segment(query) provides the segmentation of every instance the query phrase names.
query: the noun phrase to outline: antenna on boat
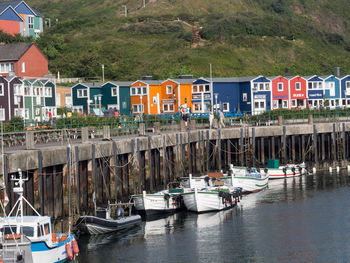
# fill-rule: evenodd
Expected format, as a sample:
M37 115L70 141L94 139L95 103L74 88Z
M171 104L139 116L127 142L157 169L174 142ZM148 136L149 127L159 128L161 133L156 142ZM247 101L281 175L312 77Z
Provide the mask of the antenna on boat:
M14 182L15 187L13 188L13 192L19 195L19 197L16 202L9 214L8 216L11 216L17 206L18 206L16 214L16 216L18 216L20 212L20 215L21 219L23 220L23 201L39 216L41 216L25 197L23 196L24 188L23 190L23 185L25 181L28 181L28 177L24 178L22 177L22 173L21 169L18 169L18 177L17 177L14 175L11 176L11 181L15 181Z

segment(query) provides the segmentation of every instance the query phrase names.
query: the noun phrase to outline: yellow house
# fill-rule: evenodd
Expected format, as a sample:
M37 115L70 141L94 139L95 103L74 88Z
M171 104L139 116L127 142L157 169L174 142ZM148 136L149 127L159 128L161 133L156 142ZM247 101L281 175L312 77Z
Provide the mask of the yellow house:
M56 86L56 107L66 107L71 108L72 106L72 98L71 87L60 86Z

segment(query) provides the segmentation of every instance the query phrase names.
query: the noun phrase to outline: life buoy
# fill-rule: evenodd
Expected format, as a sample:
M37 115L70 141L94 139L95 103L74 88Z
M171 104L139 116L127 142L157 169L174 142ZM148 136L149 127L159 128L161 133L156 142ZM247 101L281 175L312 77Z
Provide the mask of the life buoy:
M68 258L71 259L73 258L73 252L71 247L69 243L68 242L65 246L65 248L67 255Z
M56 233L52 233L52 242L56 243L57 241L57 234Z
M79 253L79 249L78 244L76 240L73 240L72 242L72 246L74 254L78 255Z
M20 235L18 234L7 234L5 238L7 240L13 240L21 238L20 237Z
M59 243L65 241L67 239L67 235L62 235L59 239Z

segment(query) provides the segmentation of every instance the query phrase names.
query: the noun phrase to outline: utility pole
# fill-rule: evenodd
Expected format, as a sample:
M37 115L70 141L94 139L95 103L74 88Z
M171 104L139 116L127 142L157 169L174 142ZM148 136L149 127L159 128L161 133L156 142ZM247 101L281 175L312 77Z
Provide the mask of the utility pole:
M125 5L121 6L124 7L124 14L126 18L127 16L127 6Z
M104 84L104 64L102 64L102 81Z

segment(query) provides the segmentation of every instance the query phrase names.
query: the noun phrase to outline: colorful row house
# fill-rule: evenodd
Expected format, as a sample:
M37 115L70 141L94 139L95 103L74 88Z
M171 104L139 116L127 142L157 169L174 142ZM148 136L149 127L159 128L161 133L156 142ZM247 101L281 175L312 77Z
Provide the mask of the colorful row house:
M43 32L43 16L40 12L35 9L31 7L24 1L17 0L15 1L0 2L0 29L4 32L13 35L19 34L26 37L28 36L37 37Z
M28 79L22 79L15 76L0 76L0 121L9 121L15 116L21 117L25 120L46 121L53 117L57 116L55 97L55 85L51 80Z

